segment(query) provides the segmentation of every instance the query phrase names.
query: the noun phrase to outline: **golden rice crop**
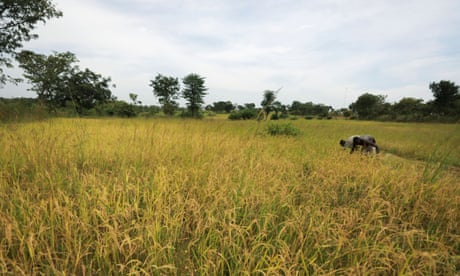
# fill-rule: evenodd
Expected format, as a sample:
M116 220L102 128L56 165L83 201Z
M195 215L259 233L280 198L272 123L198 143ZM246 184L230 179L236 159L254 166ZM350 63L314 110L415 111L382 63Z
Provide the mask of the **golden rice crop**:
M263 132L267 123L251 121L153 119L149 120L97 119L56 119L42 122L0 125L0 265L0 274L145 274L149 275L194 274L435 274L451 275L460 273L460 191L459 180L460 128L456 125L374 123L370 122L302 120L289 121L301 133L296 136L270 136ZM338 140L349 135L373 133L382 149L380 156L351 155L339 147Z

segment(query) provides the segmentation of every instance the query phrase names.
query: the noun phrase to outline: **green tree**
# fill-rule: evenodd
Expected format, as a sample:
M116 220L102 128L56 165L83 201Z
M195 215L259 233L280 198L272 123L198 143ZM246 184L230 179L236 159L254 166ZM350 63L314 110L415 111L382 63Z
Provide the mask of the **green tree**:
M72 74L74 69L72 64L76 62L77 60L74 54L69 52L59 53L55 53L48 56L40 54L37 54L31 51L22 51L16 56L20 66L24 71L24 76L32 86L30 90L36 92L39 100L42 104L46 104L49 108L53 110L57 107L64 106L68 98L66 94L65 84Z
M316 104L314 105L313 106L313 114L319 116L320 118L327 117L329 114L333 109L331 106L327 106L323 104Z
M129 93L129 96L131 100L133 105L143 104L142 103L140 100L136 100L138 99L138 95L134 93Z
M152 79L150 85L153 89L154 95L158 98L159 102L162 106L162 109L165 115L174 115L176 108L177 110L178 104L176 101L179 97L180 85L178 79L173 77L169 77L158 74L153 81Z
M442 80L438 83L434 82L430 83L429 87L432 92L435 99L434 99L433 103L434 111L441 115L460 115L460 105L459 101L460 101L459 87L453 82Z
M383 114L381 114L384 108L385 99L386 97L382 95L375 95L368 93L362 94L364 95L359 96L356 102L350 105L350 109L357 113L360 119L374 119L378 116Z
M22 51L17 57L20 66L24 71L24 75L32 85L31 90L36 92L40 101L48 106L50 110L54 110L58 107L65 107L70 101L80 115L84 110L90 109L101 103L105 102L113 98L109 88L110 78L104 78L100 75L93 72L88 69L82 71L74 64L77 60L74 54L69 52L61 53L55 53L49 56L39 54L29 51Z
M351 117L352 113L350 109L346 108L342 108L338 110L337 113L337 114L342 115L346 118Z
M66 86L64 91L67 100L72 102L78 114L83 114L85 110L93 109L97 105L105 103L112 99L112 94L109 88L111 80L110 78L105 78L100 75L95 73L88 69L81 71L74 69L70 77L66 82Z
M0 85L4 84L9 80L13 80L7 76L4 71L4 67L12 67L11 58L15 56L18 49L22 48L23 42L38 38L38 34L33 34L32 31L38 22L44 22L48 19L62 16L62 12L58 11L50 0L2 0L0 3Z
M315 115L315 105L311 102L302 103L298 101L293 101L290 108L290 112L295 115L303 115L301 116L310 115Z
M271 90L265 90L263 99L261 103L262 109L262 114L264 118L264 120L267 120L268 118L269 113L273 110L274 110L274 106L273 105L276 99L276 92Z
M287 113L287 109L285 105L278 101L274 101L272 105L273 111L276 113L271 116L271 120L276 120L280 119L280 113L284 115L285 114Z
M219 102L214 102L209 108L209 110L211 110L217 113L223 113L221 112L228 113L232 112L236 108L234 104L230 101L217 101Z
M204 97L207 93L204 92L208 90L204 85L205 81L204 80L205 78L200 76L197 74L192 73L184 77L183 81L184 87L182 91L183 98L187 101L187 107L192 117L198 117L201 107L204 102Z
M423 115L423 107L424 109L423 99L419 99L408 97L404 98L402 98L399 102L394 104L393 107L393 111L396 116L397 120L412 121L417 120L421 120Z
M256 107L256 104L254 103L246 103L242 106L243 107L238 109L254 109L255 111Z

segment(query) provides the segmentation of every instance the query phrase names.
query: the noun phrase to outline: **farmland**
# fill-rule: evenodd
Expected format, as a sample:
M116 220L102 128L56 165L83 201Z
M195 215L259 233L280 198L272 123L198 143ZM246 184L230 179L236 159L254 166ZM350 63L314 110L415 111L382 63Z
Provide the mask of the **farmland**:
M460 128L458 124L413 124L334 120L294 120L274 122L232 121L217 118L200 120L158 119L53 119L39 122L0 124L0 274L125 274L134 273L151 275L180 274L449 274L460 274ZM350 135L372 133L383 151L377 157L350 153L339 148L338 141ZM266 129L269 124L287 125L298 131L297 135L268 135Z

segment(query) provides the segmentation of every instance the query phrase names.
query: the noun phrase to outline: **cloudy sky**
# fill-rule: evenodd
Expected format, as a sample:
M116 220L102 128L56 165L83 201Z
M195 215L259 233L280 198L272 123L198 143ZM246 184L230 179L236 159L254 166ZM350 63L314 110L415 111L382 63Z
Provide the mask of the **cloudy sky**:
M346 107L364 93L387 95L387 102L395 102L404 97L422 98L426 101L433 99L428 83L447 79L460 85L460 0L304 0L246 0L55 0L57 7L64 13L63 17L51 20L37 28L39 39L25 44L25 48L44 54L69 51L77 55L81 69L87 68L104 76L110 76L116 86L112 92L120 99L129 100L129 93L136 93L144 104L158 104L148 83L159 73L180 78L190 73L196 73L206 78L205 82L209 93L205 98L206 103L229 100L235 103L260 103L264 90L279 90L278 99L285 104L291 104L293 100L331 105L335 108ZM15 96L34 97L34 92L27 91L28 85L15 86L9 85L0 90L0 96L7 97ZM21 71L17 69L9 72L20 76Z

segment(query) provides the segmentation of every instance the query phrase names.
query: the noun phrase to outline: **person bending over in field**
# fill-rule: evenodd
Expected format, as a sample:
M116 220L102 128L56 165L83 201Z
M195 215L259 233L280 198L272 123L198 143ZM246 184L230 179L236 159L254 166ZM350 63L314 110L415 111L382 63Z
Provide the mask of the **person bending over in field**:
M380 150L378 146L374 137L370 135L355 135L350 137L346 140L340 140L340 145L345 148L351 148L350 154L351 153L352 153L359 147L361 147L361 152L365 151L367 153L374 152L375 149L375 153L379 153Z

